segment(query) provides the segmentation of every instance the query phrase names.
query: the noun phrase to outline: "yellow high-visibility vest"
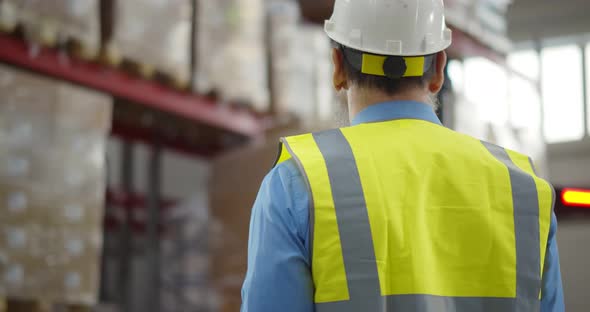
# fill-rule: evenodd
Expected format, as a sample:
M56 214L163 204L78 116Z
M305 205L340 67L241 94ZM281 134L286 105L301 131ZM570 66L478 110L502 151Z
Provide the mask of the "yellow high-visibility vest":
M414 312L535 312L540 310L542 275L551 217L555 195L551 184L536 176L530 157L458 133L436 124L421 120L403 119L365 124L318 133L282 138L283 147L277 163L293 158L305 176L312 200L310 227L312 250L312 273L315 291L314 300L317 312L373 312L391 311Z

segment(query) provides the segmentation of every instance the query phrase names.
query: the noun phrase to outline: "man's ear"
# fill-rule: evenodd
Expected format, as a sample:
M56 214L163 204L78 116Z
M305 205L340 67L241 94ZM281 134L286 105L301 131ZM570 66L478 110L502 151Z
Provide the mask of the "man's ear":
M337 48L332 48L332 60L334 68L333 79L333 84L336 91L340 91L343 89L348 91L348 81L346 72L344 68L344 58L343 54L341 50Z
M428 88L430 92L436 94L441 90L444 83L445 79L444 71L446 66L447 60L447 55L445 51L441 51L435 55L435 64L432 64L435 66L435 70L428 84Z

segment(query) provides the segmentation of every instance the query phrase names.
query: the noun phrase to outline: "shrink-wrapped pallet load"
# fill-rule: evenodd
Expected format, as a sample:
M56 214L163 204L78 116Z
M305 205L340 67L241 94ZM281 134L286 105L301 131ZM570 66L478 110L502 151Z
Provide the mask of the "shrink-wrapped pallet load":
M102 244L102 227L105 186L104 159L106 138L111 124L111 99L104 95L16 70L2 65L0 71L0 296L24 300L93 305L97 300L99 280L99 267Z
M508 52L511 46L507 36L507 13L509 5L514 1L511 0L447 0L445 3L445 11L447 22L454 27L473 36L483 43L501 52Z
M191 69L190 53L192 18L192 1L188 0L115 0L112 35L107 47L110 61L116 64L123 60L127 60L139 65L142 74L149 78L153 77L156 71L163 73L173 79L175 84L181 87L189 84Z
M15 29L17 25L22 25L28 38L35 42L51 46L61 43L73 42L77 47L79 55L85 58L92 58L97 57L100 49L100 0L1 0L0 5L0 30L11 31Z
M265 0L198 0L197 10L195 50L197 55L195 65L195 81L194 90L199 93L206 93L215 92L225 101L243 103L261 112L266 112L269 108L269 95L267 73L267 55L265 43Z
M268 4L267 13L269 37L268 43L270 51L270 63L271 97L274 112L280 116L293 113L294 106L296 108L295 96L298 91L296 84L296 80L293 74L296 69L295 66L296 52L295 50L300 17L300 10L297 2L286 0L275 0Z

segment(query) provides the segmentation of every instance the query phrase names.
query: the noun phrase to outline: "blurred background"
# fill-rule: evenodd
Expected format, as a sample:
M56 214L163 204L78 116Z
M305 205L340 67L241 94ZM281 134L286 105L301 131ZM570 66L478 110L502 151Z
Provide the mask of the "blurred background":
M0 311L117 311L126 312L239 311L240 290L246 268L247 241L250 210L259 186L276 157L278 136L334 127L344 116L339 107L341 99L331 89L330 43L321 26L331 14L332 0L0 0ZM540 173L557 187L556 211L561 225L558 234L567 311L588 312L587 284L590 280L590 190L590 129L590 2L586 0L446 0L447 22L453 30L453 44L448 51L447 83L441 93L439 114L446 126L533 156Z

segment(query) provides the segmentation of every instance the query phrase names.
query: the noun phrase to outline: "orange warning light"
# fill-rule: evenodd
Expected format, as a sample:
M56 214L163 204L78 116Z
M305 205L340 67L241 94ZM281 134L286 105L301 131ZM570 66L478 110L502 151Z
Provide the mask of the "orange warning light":
M580 206L590 208L590 190L576 189L564 189L562 192L562 200L565 205L572 206Z

